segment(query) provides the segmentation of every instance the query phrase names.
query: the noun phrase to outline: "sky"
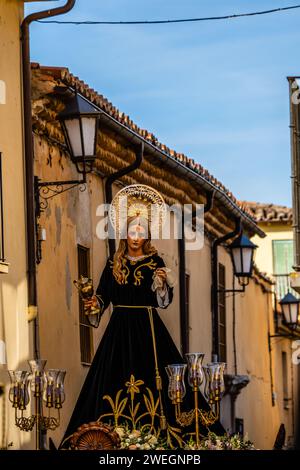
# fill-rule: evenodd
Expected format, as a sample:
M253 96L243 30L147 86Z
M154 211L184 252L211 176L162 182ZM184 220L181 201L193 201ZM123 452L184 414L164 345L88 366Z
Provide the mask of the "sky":
M300 9L267 15L221 21L157 25L59 25L34 23L31 27L31 60L44 65L68 67L71 72L107 98L141 127L155 134L159 141L197 161L224 184L239 199L291 206L289 107L287 76L300 75ZM58 20L110 20L114 21L172 19L223 15L250 12L300 4L299 0L125 0L77 0L74 9L66 15L54 18ZM27 3L26 13L66 4L61 0Z

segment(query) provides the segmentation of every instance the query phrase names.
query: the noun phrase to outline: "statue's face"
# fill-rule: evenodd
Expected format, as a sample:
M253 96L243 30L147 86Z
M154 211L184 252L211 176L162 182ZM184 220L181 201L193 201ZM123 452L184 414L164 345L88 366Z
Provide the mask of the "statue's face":
M133 250L139 250L143 245L146 239L146 233L145 229L141 225L137 225L133 224L134 225L129 225L128 230L127 236L127 240L129 247Z

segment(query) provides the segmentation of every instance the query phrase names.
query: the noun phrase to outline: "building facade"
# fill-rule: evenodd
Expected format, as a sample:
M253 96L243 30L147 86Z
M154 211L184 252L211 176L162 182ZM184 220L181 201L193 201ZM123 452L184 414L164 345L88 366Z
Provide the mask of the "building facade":
M294 257L293 214L292 208L271 204L252 202L246 202L247 206L252 212L258 224L267 235L264 239L260 239L255 235L252 240L260 247L257 251L256 262L261 271L266 273L274 280L274 287L273 306L274 312L278 312L277 322L277 333L285 335L288 333L282 328L282 315L279 306L280 300L289 292L299 299L299 294L291 286L291 273L293 273ZM291 442L294 438L299 442L299 411L300 407L299 396L299 382L300 378L299 367L296 352L299 347L297 342L300 338L300 331L296 331L293 337L287 338L283 336L271 339L270 344L271 354L274 359L274 377L273 390L274 402L279 402L281 410L281 421L287 425L286 430ZM291 413L291 419L287 420Z

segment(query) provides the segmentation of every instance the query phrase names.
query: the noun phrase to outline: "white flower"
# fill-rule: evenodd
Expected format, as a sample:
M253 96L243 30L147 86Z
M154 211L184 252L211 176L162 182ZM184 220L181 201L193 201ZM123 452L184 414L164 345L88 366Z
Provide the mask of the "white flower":
M120 438L124 437L125 436L125 432L124 428L120 427L116 427L114 430L116 431Z
M148 440L148 443L151 444L157 444L157 440L156 436L152 435L151 434Z
M129 435L129 438L132 439L139 437L141 434L141 432L137 430L132 431Z

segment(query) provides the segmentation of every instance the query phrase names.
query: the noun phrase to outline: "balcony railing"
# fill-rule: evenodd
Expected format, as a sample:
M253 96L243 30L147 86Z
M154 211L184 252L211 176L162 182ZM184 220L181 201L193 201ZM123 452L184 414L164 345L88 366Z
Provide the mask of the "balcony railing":
M275 274L273 275L275 282L275 290L276 296L278 301L282 299L288 292L291 292L296 298L300 298L300 294L295 291L290 285L290 281L289 274L283 274L281 275Z

